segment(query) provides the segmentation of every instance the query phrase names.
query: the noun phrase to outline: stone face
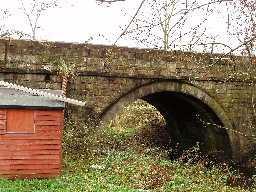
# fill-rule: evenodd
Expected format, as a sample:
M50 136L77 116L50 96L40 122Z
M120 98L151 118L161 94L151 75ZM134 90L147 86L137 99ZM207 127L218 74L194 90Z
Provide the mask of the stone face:
M243 58L236 57L236 63L228 59L220 60L221 55L216 55L189 53L176 51L172 52L95 45L83 44L57 43L46 43L18 40L0 40L0 80L5 80L11 82L15 82L28 87L44 89L47 88L56 89L60 89L61 85L61 72L55 73L53 64L62 60L68 65L76 65L69 80L68 96L74 98L82 100L86 100L87 104L86 108L80 108L72 106L69 108L72 113L72 117L80 119L86 119L90 116L105 119L111 118L118 110L123 105L128 103L155 93L170 92L175 92L195 98L208 106L216 115L225 127L227 131L232 147L232 153L237 157L241 156L256 150L255 145L251 140L251 136L256 134L255 123L256 109L256 65L245 64ZM152 102L161 105L161 101L152 100Z

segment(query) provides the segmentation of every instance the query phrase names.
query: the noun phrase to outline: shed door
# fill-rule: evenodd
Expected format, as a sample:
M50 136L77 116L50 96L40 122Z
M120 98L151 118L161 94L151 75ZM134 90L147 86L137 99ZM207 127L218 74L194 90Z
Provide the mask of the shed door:
M33 110L25 109L8 109L7 112L7 133L34 133L34 112Z

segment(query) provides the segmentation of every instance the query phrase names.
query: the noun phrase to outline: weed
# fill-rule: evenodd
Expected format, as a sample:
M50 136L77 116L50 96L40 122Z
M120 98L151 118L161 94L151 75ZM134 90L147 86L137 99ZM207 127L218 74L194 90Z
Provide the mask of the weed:
M159 137L159 133L162 129L163 121L153 120L160 123L159 127L158 125L149 121L144 121L144 123L136 123L137 120L129 117L138 126L118 127L110 126L100 130L78 123L67 122L64 133L64 141L63 146L64 150L63 169L62 176L58 178L36 180L0 180L0 192L67 192L72 191L77 192L92 191L99 192L104 191L119 192L172 191L206 191L228 191L232 192L251 191L256 191L255 184L256 180L255 175L249 178L235 167L228 162L224 161L219 162L210 156L204 155L200 152L199 143L193 147L183 150L179 150L178 144L175 148L171 149L161 144L169 142L155 142ZM170 159L170 154L173 158L176 152L177 158ZM121 122L115 122L116 125ZM150 117L155 114L151 113Z

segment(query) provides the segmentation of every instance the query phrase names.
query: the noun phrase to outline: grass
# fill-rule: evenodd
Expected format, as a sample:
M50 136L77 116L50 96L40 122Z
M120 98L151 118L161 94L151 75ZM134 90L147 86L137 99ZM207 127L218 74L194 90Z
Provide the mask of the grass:
M40 192L67 192L72 191L76 192L85 191L118 191L122 192L157 191L235 191L256 191L253 187L249 189L229 185L230 178L239 178L240 175L224 166L213 165L207 168L205 164L199 161L195 163L192 154L185 163L179 159L171 161L168 158L169 151L155 146L150 146L140 140L131 140L135 133L131 131L119 133L120 131L116 132L109 127L100 133L93 135L97 138L91 140L96 141L104 136L109 140L100 140L103 145L100 149L95 146L91 148L91 156L73 160L70 156L66 156L64 160L64 168L62 176L58 178L46 180L46 179L36 180L0 180L0 191L3 192ZM110 145L105 145L103 141L107 142ZM112 143L116 143L114 148ZM94 143L98 146L99 142Z
M144 122L137 123L141 118L136 119L131 116L134 111L129 113L128 118L119 117L118 121L111 127L96 131L96 130L83 125L68 123L66 129L64 136L64 148L63 171L62 176L58 178L50 179L16 180L0 179L0 192L82 192L86 191L99 192L138 192L149 191L155 192L166 191L174 192L182 191L204 192L219 191L242 192L240 191L256 192L256 177L247 178L236 169L224 163L214 163L210 159L202 157L197 146L185 151L178 159L170 160L170 155L174 152L167 147L166 136L164 130L164 126L159 119L152 118L152 110L147 112L148 117L142 119ZM134 115L141 117L141 108ZM155 123L148 124L150 117ZM131 128L133 124L138 126L135 128ZM122 126L118 123L123 122Z

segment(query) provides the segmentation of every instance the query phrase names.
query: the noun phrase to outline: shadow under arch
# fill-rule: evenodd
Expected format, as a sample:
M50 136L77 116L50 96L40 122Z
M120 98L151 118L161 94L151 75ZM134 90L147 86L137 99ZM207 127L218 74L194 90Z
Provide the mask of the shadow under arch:
M230 158L232 154L232 147L231 149L232 138L228 130L232 130L232 124L222 108L211 96L199 88L193 85L187 83L174 81L165 81L163 82L158 82L146 84L131 90L119 98L108 107L104 111L101 116L102 123L106 124L126 105L133 102L138 99L142 99L157 108L160 113L162 114L166 121L173 143L181 143L186 144L185 147L190 147L199 141L207 152L222 152ZM224 126L227 129L223 129Z

